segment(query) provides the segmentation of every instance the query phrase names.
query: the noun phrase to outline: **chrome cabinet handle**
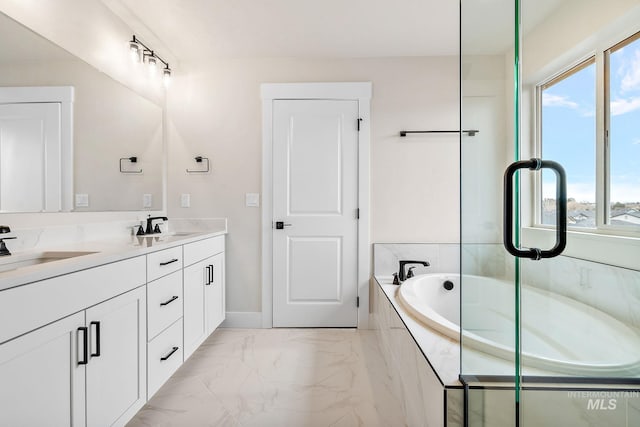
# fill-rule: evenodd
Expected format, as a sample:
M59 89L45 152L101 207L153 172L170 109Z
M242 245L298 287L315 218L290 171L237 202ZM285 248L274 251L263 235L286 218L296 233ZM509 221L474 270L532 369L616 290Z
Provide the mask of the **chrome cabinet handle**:
M531 158L533 159L514 162L506 169L504 176L504 197L503 214L504 218L503 243L505 248L511 255L522 258L529 258L533 260L539 260L543 258L551 258L559 255L565 250L567 239L567 191L566 174L564 168L558 163L554 161L542 160L538 158ZM556 202L557 206L556 219L556 241L554 246L549 250L543 250L536 248L520 249L515 247L513 243L513 177L517 170L527 168L530 170L535 171L546 168L554 171L557 177L556 194Z
M169 359L177 350L178 352L179 347L173 347L171 351L165 356L161 357L160 361L165 361Z
M162 262L158 265L162 266L165 266L178 261L180 260L175 258L165 262Z
M173 297L164 302L160 303L160 306L164 306L168 305L172 302L178 299L180 297L178 296L171 296Z

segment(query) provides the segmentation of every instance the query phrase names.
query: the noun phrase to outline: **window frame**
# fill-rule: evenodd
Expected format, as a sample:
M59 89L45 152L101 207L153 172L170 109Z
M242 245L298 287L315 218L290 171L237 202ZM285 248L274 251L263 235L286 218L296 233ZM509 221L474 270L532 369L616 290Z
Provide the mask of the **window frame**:
M640 238L640 227L630 228L610 224L610 153L609 137L610 125L610 57L611 53L635 41L640 39L640 28L634 30L630 35L612 43L610 41L584 55L577 60L565 66L559 71L547 77L535 85L535 91L533 111L535 119L534 126L535 131L533 153L540 158L542 154L542 127L543 123L542 110L542 91L554 84L582 70L590 65L595 63L595 167L596 215L595 228L589 227L579 227L568 225L568 231L589 234ZM543 202L541 174L535 174L534 183L534 200L531 206L534 212L530 212L533 228L544 229L555 229L554 225L542 224L542 206Z

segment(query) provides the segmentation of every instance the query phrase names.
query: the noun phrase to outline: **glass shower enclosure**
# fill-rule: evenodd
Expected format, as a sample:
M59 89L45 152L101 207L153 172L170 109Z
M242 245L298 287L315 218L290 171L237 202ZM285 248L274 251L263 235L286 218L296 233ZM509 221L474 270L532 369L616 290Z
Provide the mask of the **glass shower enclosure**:
M464 389L464 425L470 426L640 426L640 0L461 0L461 316L461 379Z

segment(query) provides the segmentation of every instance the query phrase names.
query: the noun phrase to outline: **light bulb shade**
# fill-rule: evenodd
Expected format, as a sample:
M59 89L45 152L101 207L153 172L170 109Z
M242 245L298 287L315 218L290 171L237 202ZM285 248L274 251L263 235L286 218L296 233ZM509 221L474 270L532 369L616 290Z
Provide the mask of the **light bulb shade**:
M146 61L149 67L149 71L154 74L157 70L157 60L155 56L151 53L152 54L146 55Z
M130 41L129 45L131 57L134 62L140 62L140 45L135 41Z
M170 83L171 77L171 70L167 67L163 69L163 82L165 87L168 87Z

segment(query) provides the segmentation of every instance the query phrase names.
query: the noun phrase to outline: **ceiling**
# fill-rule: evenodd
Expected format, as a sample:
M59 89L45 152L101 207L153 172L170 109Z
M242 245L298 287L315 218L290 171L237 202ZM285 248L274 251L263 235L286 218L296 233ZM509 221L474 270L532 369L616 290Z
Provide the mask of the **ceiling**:
M459 0L102 0L142 37L144 35L154 46L162 46L166 54L182 62L201 61L203 58L229 58L229 57L298 57L298 58L396 57L396 56L458 55ZM162 55L161 47L155 49Z

